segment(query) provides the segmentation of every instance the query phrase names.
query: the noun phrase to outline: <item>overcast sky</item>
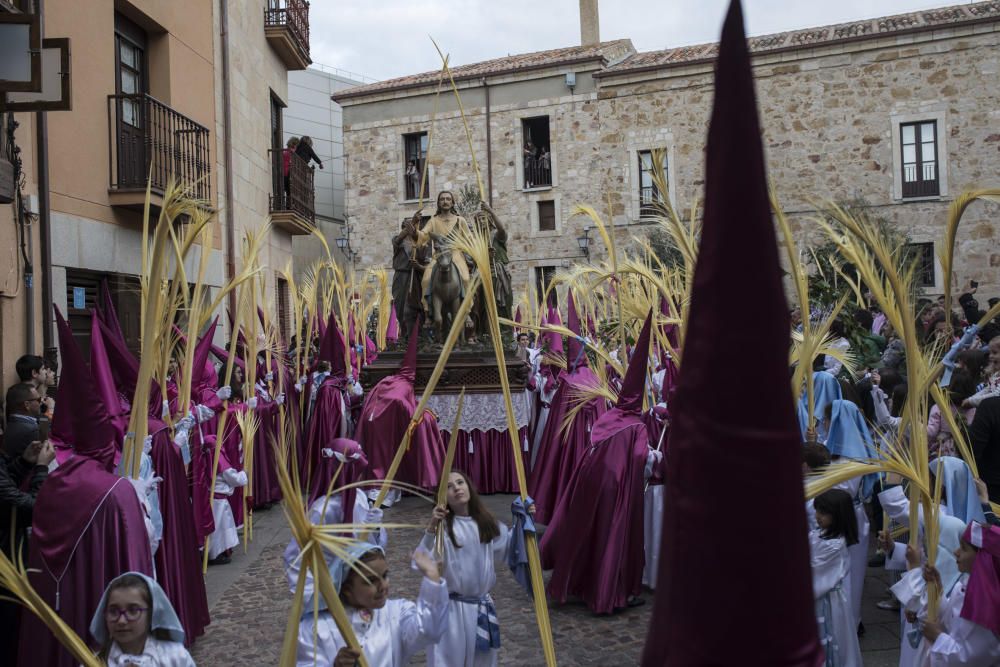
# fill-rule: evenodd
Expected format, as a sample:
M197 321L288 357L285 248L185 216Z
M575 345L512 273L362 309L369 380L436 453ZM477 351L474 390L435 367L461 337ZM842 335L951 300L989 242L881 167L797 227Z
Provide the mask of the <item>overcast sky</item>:
M579 43L578 0L313 0L311 7L311 55L315 62L355 72L379 80L439 69L441 63L427 35L434 37L456 66L509 55L575 45ZM600 28L602 40L630 38L639 52L716 41L728 0L601 0L600 5ZM947 0L743 0L750 36L876 17L956 4Z

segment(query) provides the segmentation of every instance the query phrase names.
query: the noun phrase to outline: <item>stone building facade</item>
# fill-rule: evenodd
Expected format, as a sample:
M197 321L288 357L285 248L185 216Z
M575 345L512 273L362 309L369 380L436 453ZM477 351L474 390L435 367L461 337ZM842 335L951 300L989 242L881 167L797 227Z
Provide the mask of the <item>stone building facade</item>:
M956 194L968 188L1000 185L1000 88L995 84L1000 62L1000 3L993 1L750 38L769 175L794 225L806 239L817 238L810 221L815 200L866 200L878 213L904 229L928 259L923 284L927 293L941 293L944 278L933 255L940 247L947 211ZM592 262L605 253L585 217L570 215L577 204L589 204L614 223L618 241L648 233L641 203L660 194L650 184L647 150L664 149L669 201L685 216L703 191L704 142L712 101L713 43L637 54L628 39L499 59L453 69L473 137L473 149L497 214L510 225L512 269L516 290L571 262L584 261L578 238L589 235ZM437 71L352 89L333 96L344 108L348 216L363 238L363 264L389 264L391 236L420 203L407 195L405 178L406 152L415 134L434 130L428 170L431 193L477 183L463 127L454 99L445 86L434 114ZM982 296L1000 295L1000 249L997 244L997 206L979 204L970 209L959 232L955 281L959 287L977 279ZM535 143L546 142L550 172L530 183L524 173L540 164L538 145L532 165L522 158L530 132Z

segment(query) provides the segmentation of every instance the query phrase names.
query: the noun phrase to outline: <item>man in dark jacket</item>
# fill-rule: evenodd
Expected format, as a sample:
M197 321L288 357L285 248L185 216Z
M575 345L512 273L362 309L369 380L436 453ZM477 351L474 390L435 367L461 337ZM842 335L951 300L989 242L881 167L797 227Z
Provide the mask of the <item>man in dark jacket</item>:
M21 456L25 447L38 437L41 397L35 386L30 383L18 383L10 387L7 392L5 401L7 414L7 419L4 429L4 452L15 459Z
M980 477L987 485L990 500L994 502L1000 502L1000 396L983 400L977 410L969 432L971 445Z
M324 169L322 162L313 149L313 142L310 136L302 136L298 144L295 149L295 154L304 160L307 165L309 164L310 160L316 162L320 169Z
M5 452L0 452L0 548L6 556L16 562L27 555L27 529L32 523L32 513L37 495L48 473L48 466L54 458L54 451L50 441L38 442L37 428L32 439L32 433L22 430L15 434L12 442L10 433L5 434L5 445L22 452L21 456L11 457ZM21 605L5 600L0 600L0 664L16 665ZM9 592L0 587L0 597L10 596ZM27 480L27 491L23 490Z

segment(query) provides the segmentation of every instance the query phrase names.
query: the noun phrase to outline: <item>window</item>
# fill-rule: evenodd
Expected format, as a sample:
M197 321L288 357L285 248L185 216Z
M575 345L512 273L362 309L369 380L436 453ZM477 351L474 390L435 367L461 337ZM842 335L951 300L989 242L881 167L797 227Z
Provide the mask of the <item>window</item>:
M922 121L900 124L902 159L902 197L938 196L940 192L937 152L937 121Z
M916 286L921 287L934 287L936 282L934 244L933 242L921 242L907 245L907 257L908 261L915 261L917 265L915 270L914 281Z
M644 150L638 152L638 160L640 217L652 216L661 213L655 204L664 201L663 194L660 190L660 185L667 186L667 159L665 150ZM659 186L655 176L657 167L661 173L662 179Z
M553 266L539 266L535 268L536 286L536 291L539 298L542 298L555 276L557 267ZM550 293L548 299L548 304L554 306L558 306L558 298L555 288Z
M424 177L428 144L428 136L426 132L403 135L404 143L404 168L405 200L428 199L428 179ZM419 193L422 181L424 183L423 194Z
M556 224L555 201L537 201L538 211L538 231L556 231Z
M146 78L146 59L147 37L145 31L137 25L120 14L115 14L116 76L116 93L123 95L139 95L148 92L148 84ZM132 127L142 127L140 100L134 99L125 99L120 102L122 106L121 115L122 122Z
M549 123L548 116L522 119L522 130L523 144L522 148L523 182L526 189L552 186L552 162Z
M286 280L279 276L275 282L278 326L278 330L279 339L283 341L287 340L287 336L290 326L290 316L288 300L288 285Z

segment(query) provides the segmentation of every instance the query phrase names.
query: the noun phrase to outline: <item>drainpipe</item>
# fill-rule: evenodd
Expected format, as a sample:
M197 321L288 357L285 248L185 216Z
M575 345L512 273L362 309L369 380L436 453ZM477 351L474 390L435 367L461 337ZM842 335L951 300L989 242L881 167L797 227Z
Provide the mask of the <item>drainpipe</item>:
M493 202L492 169L491 119L490 89L485 76L481 80L484 90L486 118L486 150L487 172L488 202L492 208Z
M225 194L226 204L224 213L225 217L226 243L226 277L228 283L235 277L235 227L234 194L232 167L232 132L230 76L229 40L228 21L229 23L228 0L219 0L220 16L221 76L223 92L223 123L225 186ZM231 317L236 321L236 294L231 290L228 294L228 306ZM231 331L231 337L235 337L236 333Z
M49 360L55 362L56 352L52 334L52 269L51 246L51 217L48 149L47 112L36 112L36 151L39 206L39 234L42 269L42 287L41 291L43 355ZM30 313L29 325L33 330L28 345L34 346L34 302L33 291L29 287L28 294ZM38 0L37 10L42 22L42 32L44 36L44 0Z

